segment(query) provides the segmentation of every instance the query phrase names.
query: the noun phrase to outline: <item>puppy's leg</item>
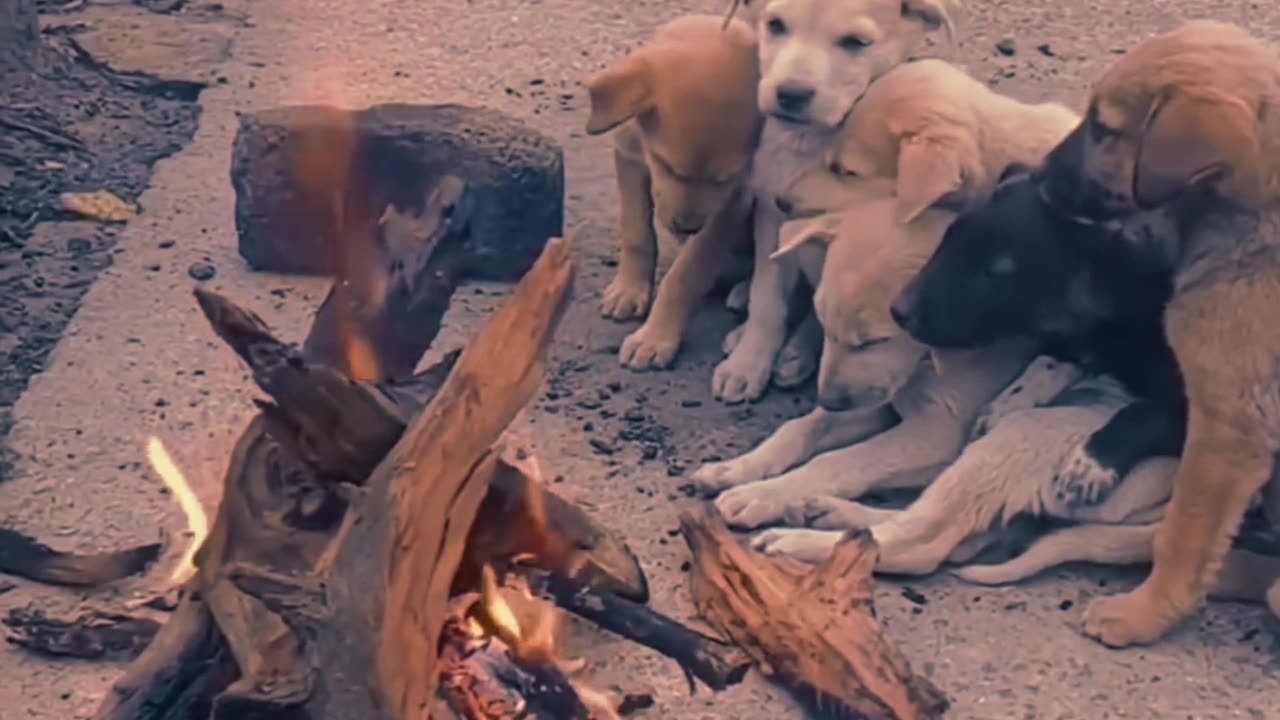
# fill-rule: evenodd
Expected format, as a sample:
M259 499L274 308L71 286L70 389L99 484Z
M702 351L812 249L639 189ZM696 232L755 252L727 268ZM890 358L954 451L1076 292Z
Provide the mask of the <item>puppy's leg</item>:
M602 316L621 321L643 317L649 308L658 252L658 241L653 225L653 209L650 174L643 158L629 144L627 139L619 137L614 155L620 206L620 244L616 276L603 293Z
M1071 363L1060 361L1049 356L1041 355L1031 361L1021 375L1006 387L998 396L985 406L973 423L969 437L971 442L987 434L996 422L1013 412L1046 404L1081 377L1083 373L1079 367Z
M1054 486L1060 500L1071 506L1078 507L1096 504L1105 499L1121 478L1126 476L1142 459L1158 455L1176 456L1181 452L1185 426L1185 407L1143 399L1133 402L1119 410L1106 424L1073 449L1062 461L1055 475Z
M772 529L763 531L752 538L750 547L769 556L784 556L803 562L814 564L820 563L828 557L834 547L844 535L844 531L830 531L807 529Z
M732 252L734 240L747 231L750 209L748 192L744 190L729 199L704 230L688 240L660 284L652 310L642 326L624 339L618 356L622 365L638 370L667 368L674 359L688 322L704 296L710 291Z
M885 404L877 407L860 409L847 412L831 412L818 407L807 415L788 421L757 447L735 459L705 464L693 472L691 479L697 488L706 495L714 495L729 487L762 480L779 474L819 453L859 442L890 427L899 420L891 405Z
M1149 561L1152 556L1152 546L1157 524L1152 523L1143 525L1118 525L1088 524L1069 527L1051 533L1038 540L1019 556L1002 563L987 565L971 565L951 571L955 576L967 582L983 585L998 585L1014 583L1030 577L1046 569L1069 562L1088 562L1112 565L1131 564Z
M1223 566L1209 595L1212 599L1241 601L1270 604L1273 613L1278 612L1274 600L1280 598L1276 593L1280 577L1280 558L1265 555L1241 549L1232 549L1224 559Z
M803 508L806 499L821 496L857 498L872 490L921 487L929 483L959 452L963 434L953 417L917 416L853 446L819 455L807 463L778 477L733 488L720 496L715 503L730 526L749 529L778 522L796 508Z
M1280 580L1276 580L1272 585L1268 591L1266 597L1267 605L1271 613L1278 619L1280 619Z
M755 256L748 309L748 317L744 325L741 338L727 358L718 365L714 373L712 391L715 397L727 403L734 403L757 399L763 394L779 351L786 338L788 301L799 278L799 270L792 261L785 259L774 261L769 256L777 247L782 217L770 198L761 198L756 202L755 225Z
M800 324L787 339L780 352L772 374L773 384L783 388L796 387L806 381L816 370L824 339L824 331L813 310L808 310Z
M1174 490L1167 516L1156 533L1153 571L1143 584L1131 592L1097 599L1085 610L1084 633L1114 648L1154 642L1203 603L1253 494L1270 478L1273 460L1270 450L1263 451L1260 439L1243 434L1235 425L1209 417L1194 407L1189 411L1186 444L1174 483Z
M846 530L858 528L869 528L875 525L889 520L905 511L873 507L858 502L830 496L819 496L806 499L801 505L790 508L784 519L786 525L793 527L807 527L823 530Z

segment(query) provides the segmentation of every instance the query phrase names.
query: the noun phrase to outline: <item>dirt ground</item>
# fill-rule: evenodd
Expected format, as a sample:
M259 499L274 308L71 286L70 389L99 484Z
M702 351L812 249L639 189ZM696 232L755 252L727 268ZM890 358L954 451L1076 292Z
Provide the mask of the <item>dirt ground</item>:
M682 474L700 462L742 452L781 421L809 409L812 392L774 393L754 406L730 409L709 397L710 374L730 315L718 307L702 312L676 370L640 375L619 368L613 351L630 327L598 318L599 294L610 277L616 202L608 139L584 137L585 94L578 81L682 11L722 9L719 0L469 0L465 2L382 0L226 0L217 12L194 5L175 15L154 15L124 2L73 3L76 12L45 17L46 27L84 25L97 35L75 35L94 58L123 70L154 69L174 78L211 83L199 98L200 122L190 145L156 163L150 185L138 199L144 211L120 233L110 257L39 374L15 405L8 447L16 456L12 479L0 486L0 522L67 549L109 548L168 538L171 558L182 550L184 518L146 462L143 446L151 435L162 439L212 514L231 445L251 412L255 392L245 370L205 326L191 297L190 264L208 262L218 273L207 285L257 310L283 337L300 339L325 282L250 273L236 254L228 165L237 112L309 100L358 106L387 101L469 103L509 112L560 140L566 149L568 223L583 227L577 300L563 326L553 356L554 377L525 419L546 469L564 478L556 489L594 510L626 536L650 575L654 606L679 618L693 617L682 570L686 550L675 534L677 513L689 503ZM1031 718L1280 718L1280 638L1275 624L1256 608L1215 604L1156 647L1111 652L1078 635L1074 622L1089 597L1133 585L1141 573L1082 568L1058 571L1016 588L975 589L945 578L879 585L878 608L893 638L953 699L952 718ZM937 49L1002 90L1028 100L1056 98L1080 106L1089 79L1116 53L1140 38L1195 16L1235 21L1280 42L1280 5L1240 0L1079 2L968 0L955 47ZM692 696L673 663L621 641L598 637L587 654L600 685L652 691L658 702L646 718L802 718L793 703L758 677L715 697L704 689ZM0 717L62 720L89 715L120 667L109 663L52 663L7 647L0 650ZM459 343L505 289L486 285L460 293L431 358ZM0 612L32 601L55 610L72 607L85 597L21 583L0 597ZM103 603L162 586L168 564L150 576L87 599ZM54 322L53 310L33 309L23 319L34 326ZM65 227L42 225L32 238L72 237ZM81 226L76 232L101 237L101 227Z

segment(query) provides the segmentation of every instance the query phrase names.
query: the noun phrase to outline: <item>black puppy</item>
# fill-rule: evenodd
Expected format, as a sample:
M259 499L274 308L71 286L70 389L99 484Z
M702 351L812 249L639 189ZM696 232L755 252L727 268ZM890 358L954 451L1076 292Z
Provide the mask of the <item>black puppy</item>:
M1185 433L1186 403L1179 369L1163 332L1162 313L1172 293L1172 272L1143 254L1141 242L1117 242L1113 234L1127 231L1117 225L1085 224L1061 215L1042 202L1040 182L1028 168L1010 168L990 202L958 217L946 232L934 255L891 305L894 320L919 342L939 348L975 347L1012 335L1036 335L1044 340L1046 353L1077 364L1088 372L1110 374L1139 399L1116 414L1086 441L1083 450L1054 480L1059 496L1073 503L1096 503L1142 459L1160 455L1180 456ZM1065 406L1089 401L1067 390L1051 403Z

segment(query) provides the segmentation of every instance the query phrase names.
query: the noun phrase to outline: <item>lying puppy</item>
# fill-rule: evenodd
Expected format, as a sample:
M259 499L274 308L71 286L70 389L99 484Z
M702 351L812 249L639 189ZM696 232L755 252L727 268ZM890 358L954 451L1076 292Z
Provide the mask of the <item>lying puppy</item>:
M923 59L899 65L872 84L850 114L824 163L803 174L777 199L793 217L837 210L850 202L848 186L869 178L894 178L899 222L908 222L935 204L962 211L987 201L1005 170L1012 166L1036 166L1080 122L1080 116L1059 103L1025 103L995 92L960 68L938 59Z
M1280 447L1280 388L1276 376L1280 339L1275 330L1274 308L1280 307L1280 115L1272 110L1280 103L1280 54L1234 25L1196 20L1145 41L1117 60L1094 86L1086 120L1047 160L1045 199L1061 211L1093 222L1126 216L1143 209L1164 208L1177 222L1177 233L1148 250L1151 263L1172 268L1175 291L1164 315L1165 327L1185 383L1188 405L1187 436L1167 516L1156 534L1154 566L1149 578L1133 592L1095 600L1085 612L1085 631L1110 647L1154 642L1198 608L1217 574L1249 501L1273 476Z
M1004 168L1011 163L1037 164L1080 120L1070 109L1054 103L1028 104L997 94L958 68L938 60L920 60L899 65L874 82L854 107L823 161L804 173L777 198L792 216L803 217L853 208L868 201L868 183L886 183L897 200L886 215L883 208L832 216L824 221L834 227L849 218L848 238L825 256L825 269L805 268L812 284L817 285L820 272L828 276L816 298L825 334L820 364L819 406L810 416L787 423L761 445L739 458L702 467L693 474L694 481L707 493L772 477L813 458L816 453L847 446L888 428L897 415L895 410L844 412L883 401L902 381L886 370L907 367L894 356L903 343L883 341L904 335L889 317L887 299L895 296L906 278L914 274L939 241L942 225L927 222L907 231L900 224L920 218L933 203L971 206L988 198ZM924 385L913 406L929 409L930 422L953 428L939 436L956 438L954 443L938 442L916 458L930 467L956 457L977 407L991 399L1013 377L1000 368L1030 360L1025 343L1004 347L1013 357L993 358L996 347L976 354L946 353L934 360L959 365L976 405L938 405L924 398L945 399L951 391ZM809 233L817 241L837 233ZM864 278L879 278L881 284L867 286ZM984 375L982 365L989 362L993 372ZM832 466L838 456L814 467ZM900 464L911 459L897 456L891 462ZM916 344L908 342L907 349L923 352ZM889 254L868 264L868 257Z
M649 44L586 82L592 104L586 130L592 136L615 129L615 162L621 206L621 243L617 274L604 293L602 312L607 317L624 321L649 314L643 325L623 341L620 351L621 364L638 370L668 367L677 353L687 322L724 269L735 246L749 235L752 198L745 185L762 122L754 103L759 77L754 31L743 22L733 21L722 32L723 19L712 16L684 16L660 28ZM650 310L658 249L655 219L684 246L662 281Z
M1177 454L1182 435L1181 424L1152 410L1140 416L1130 409L1150 405L1177 417L1182 399L1176 364L1161 331L1160 316L1172 290L1166 274L1144 275L1125 254L1127 245L1110 241L1111 227L1078 224L1051 211L1039 199L1039 189L1028 173L1015 170L988 203L960 216L947 230L935 254L892 304L892 316L917 340L942 348L979 347L1004 338L1038 334L1059 358L1038 361L992 405L984 425L991 433L977 440L905 511L876 510L851 503L820 501L807 505L807 516L817 508L840 509L823 523L838 527L842 521L870 527L881 547L879 570L915 574L930 573L960 549L970 552L992 525L1024 512L1077 521L1124 522L1164 501L1169 495L1170 467L1126 482L1123 497L1100 507L1081 502L1058 481L1053 481L1055 463L1073 456L1072 443L1089 447L1096 437L1109 437L1126 474L1148 456ZM763 549L811 557L826 552L840 534L773 531L756 540ZM1057 397L1046 407L1010 413L1008 405L1034 385L1039 404L1071 385L1083 372L1113 375L1121 381L1093 381ZM1090 245L1118 256L1105 263L1089 252ZM1135 392L1144 400L1129 402Z
M769 259L778 246L783 216L774 201L802 172L820 163L837 136L837 128L871 83L920 49L929 33L952 25L944 0L768 0L756 12L761 78L758 89L758 106L767 116L759 148L754 159L751 183L757 197L754 232L755 260L748 298L748 319L724 361L716 369L711 390L718 399L731 403L757 399L764 392L787 338L789 301L800 274L792 262ZM813 369L817 338L811 322L786 351L788 372L774 378L782 386L803 381Z
M1020 371L1032 354L1031 342L1014 341L990 350L950 353L943 378L926 358L926 349L895 326L884 300L898 292L932 253L955 214L930 208L909 223L900 223L891 180L869 179L860 184L865 197L844 212L786 224L787 244L776 254L826 254L826 258L801 258L808 272L818 272L815 306L826 332L819 381L820 406L813 414L787 423L761 446L740 458L699 468L692 480L710 495L733 485L742 474L764 470L777 474L796 462L811 461L771 479L744 484L722 494L716 504L730 525L749 528L781 520L791 508L813 496L857 497L876 489L919 487L929 482L963 447L970 418Z

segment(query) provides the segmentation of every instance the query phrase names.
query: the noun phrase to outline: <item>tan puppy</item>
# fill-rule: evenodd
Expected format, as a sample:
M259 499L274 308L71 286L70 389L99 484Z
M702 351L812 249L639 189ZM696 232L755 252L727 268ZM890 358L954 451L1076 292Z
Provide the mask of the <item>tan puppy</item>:
M799 177L778 200L795 216L845 207L851 184L866 178L896 178L897 216L900 222L909 222L927 208L939 203L958 209L974 206L988 199L1005 169L1012 165L1036 166L1080 121L1078 114L1058 103L1027 104L995 92L958 67L932 58L901 64L873 83L851 112L824 163Z
M603 315L620 321L649 315L643 325L624 340L619 353L622 364L639 370L666 367L673 361L689 318L718 277L735 243L746 244L750 234L751 195L744 188L762 122L754 103L759 76L754 33L747 24L734 20L726 26L720 16L684 16L660 28L648 45L586 82L592 103L586 131L593 136L616 128L615 159L621 206L621 244L617 274L603 295ZM661 284L650 310L658 248L655 220L683 246Z
M776 208L776 199L799 175L820 164L839 133L837 129L870 84L922 48L929 33L942 29L951 32L950 0L753 0L747 11L756 19L761 73L758 102L767 119L753 165L751 184L757 198L753 232L755 259L747 300L748 318L742 327L725 339L726 359L716 367L711 384L714 397L731 404L760 398L772 377L774 383L785 387L801 383L813 369L817 346L813 323L806 323L788 340L788 303L800 273L790 260L769 260L778 246L783 214Z
M1251 497L1271 478L1280 441L1280 335L1276 331L1276 308L1280 307L1280 112L1280 55L1235 25L1199 20L1139 44L1109 68L1094 87L1086 120L1050 157L1046 167L1045 200L1065 212L1092 221L1110 220L1143 209L1165 207L1178 218L1179 236L1154 248L1152 262L1167 262L1175 275L1175 294L1165 313L1166 331L1185 381L1189 405L1187 436L1167 515L1156 534L1153 571L1135 591L1096 600L1085 612L1085 632L1111 646L1153 642L1199 607L1213 583Z

